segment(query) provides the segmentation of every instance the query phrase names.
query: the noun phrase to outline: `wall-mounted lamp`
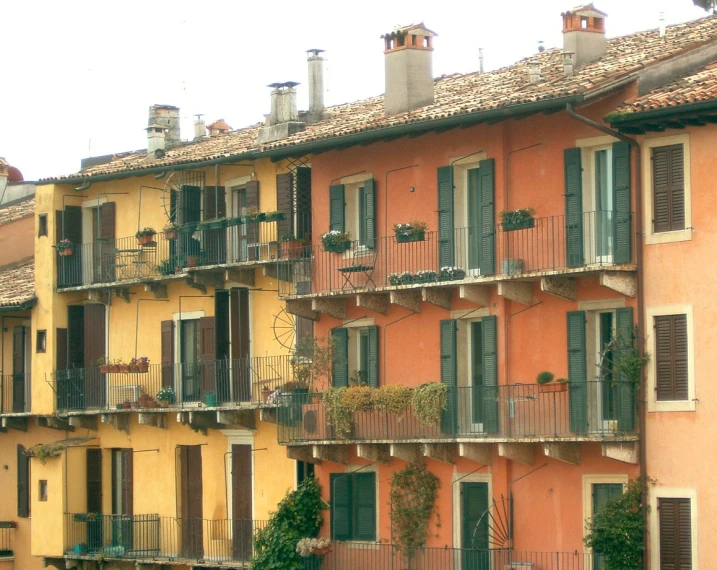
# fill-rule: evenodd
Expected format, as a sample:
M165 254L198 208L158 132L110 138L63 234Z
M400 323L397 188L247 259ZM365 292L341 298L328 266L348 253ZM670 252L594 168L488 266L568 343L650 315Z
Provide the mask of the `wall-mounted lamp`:
M414 191L415 193L415 188L416 187L412 186L409 188L409 192L413 193Z

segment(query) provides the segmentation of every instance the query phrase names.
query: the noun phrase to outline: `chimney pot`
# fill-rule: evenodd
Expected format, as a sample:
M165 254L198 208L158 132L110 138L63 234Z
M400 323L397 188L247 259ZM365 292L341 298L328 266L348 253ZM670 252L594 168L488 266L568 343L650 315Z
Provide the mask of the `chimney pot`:
M286 82L282 83L273 83L268 86L272 88L271 95L271 112L266 118L264 126L260 128L257 138L258 144L263 144L286 138L291 135L305 130L306 122L300 122L297 109L295 87L300 84L296 82Z
M202 113L195 115L196 119L194 125L194 140L200 139L206 136L206 124L202 117L203 117Z
M607 15L596 8L590 3L561 14L563 21L563 51L575 53L575 57L573 61L574 68L579 68L586 64L594 62L604 56L607 50L607 40L605 34L605 19Z
M180 131L180 123L179 108L171 105L160 105L156 104L149 107L149 111L148 126L159 125L166 129L166 148L172 148L181 144Z
M156 123L152 123L146 128L148 140L147 153L150 154L155 153L159 150L164 150L166 145L166 130L163 125Z
M563 55L564 61L563 59L564 72L566 77L573 77L573 53L568 51L563 51Z
M666 31L665 17L665 13L664 12L660 12L659 17L659 35L662 39L665 35Z
M529 63L529 79L531 84L535 84L539 83L541 79L540 68L540 62L536 60L530 60Z
M324 97L325 92L324 73L324 58L320 55L325 51L320 49L309 49L307 53L309 84L309 122L317 122L321 120L323 116L325 108Z

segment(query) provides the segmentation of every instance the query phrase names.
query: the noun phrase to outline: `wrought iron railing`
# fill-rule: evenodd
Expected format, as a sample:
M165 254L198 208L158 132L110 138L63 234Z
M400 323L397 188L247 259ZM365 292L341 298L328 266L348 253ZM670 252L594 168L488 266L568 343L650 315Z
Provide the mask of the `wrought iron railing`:
M128 365L110 365L60 370L55 371L54 376L56 387L58 411L76 411L90 409L108 409L112 410L196 406L200 403L208 407L238 404L271 404L275 399L270 395L299 375L299 368L304 365L296 361L290 356L267 356L232 360L213 360L190 363L162 364L149 364L144 372Z
M26 413L30 411L29 392L31 377L30 373L7 375L0 376L0 413Z
M13 521L0 521L0 558L13 556L14 544L14 530L17 524Z
M122 515L106 515L98 513L71 513L65 515L65 555L70 556L111 559L156 559L222 562L248 562L251 557L257 531L265 527L268 521L220 519L188 519L160 516L156 514Z
M618 225L612 212L585 212L580 225L568 226L564 215L532 219L532 226L507 230L499 223L487 234L476 227L457 228L447 235L434 231L423 232L417 241L405 241L393 236L379 237L363 245L358 241L346 242L335 249L341 251L326 251L321 244L308 246L292 259L282 258L278 263L280 295L284 297L335 292L357 291L399 286L419 286L489 276L511 277L545 272L597 267L608 267L631 262L634 258L634 236L631 230L632 216ZM483 247L487 243L482 236L494 241L494 263L486 263Z
M322 441L373 441L438 440L461 438L510 440L516 439L550 440L617 439L633 434L636 428L635 413L635 384L611 382L590 381L582 383L553 383L542 386L535 384L503 385L495 387L463 387L449 388L440 424L427 424L422 422L411 405L404 414L398 415L376 409L354 413L352 422L335 421L323 401L322 394L282 394L279 398L278 421L278 437L281 444L308 443Z

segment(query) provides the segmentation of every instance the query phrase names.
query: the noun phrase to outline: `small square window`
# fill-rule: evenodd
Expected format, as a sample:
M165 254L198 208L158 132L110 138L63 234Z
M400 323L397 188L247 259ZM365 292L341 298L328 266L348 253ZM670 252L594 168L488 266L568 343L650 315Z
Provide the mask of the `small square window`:
M47 215L45 214L40 214L38 217L38 237L44 237L48 236Z
M47 480L39 480L38 491L38 500L41 502L47 502L48 498L48 489Z
M36 336L36 353L42 353L46 352L46 330L38 330Z

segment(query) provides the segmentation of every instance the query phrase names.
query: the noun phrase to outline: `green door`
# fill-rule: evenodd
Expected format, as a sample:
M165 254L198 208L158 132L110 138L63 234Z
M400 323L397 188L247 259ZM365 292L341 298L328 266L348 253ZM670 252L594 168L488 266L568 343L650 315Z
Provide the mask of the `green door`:
M488 484L483 482L463 482L461 486L461 524L462 570L489 570L490 566L489 539L489 520L488 505L489 501L488 490Z
M480 188L479 169L469 169L467 174L468 182L467 194L468 210L467 214L468 228L468 241L467 245L468 253L468 268L472 270L480 269L481 249L481 237L482 233L481 222L481 205Z
M483 350L482 343L483 329L481 321L470 323L471 331L471 344L470 348L471 354L471 366L472 424L483 424L483 384Z
M614 329L613 319L614 315L612 312L599 313L599 330L601 349L600 353L601 357L599 369L600 378L601 408L601 421L606 422L612 420L617 420L617 408L616 404L617 392L617 388L613 381L613 367L615 354L613 349Z
M604 506L606 502L621 495L623 491L623 485L619 483L612 483L604 484L592 484L592 509L593 515L597 514ZM593 570L605 570L605 560L602 554L594 551L593 564Z

